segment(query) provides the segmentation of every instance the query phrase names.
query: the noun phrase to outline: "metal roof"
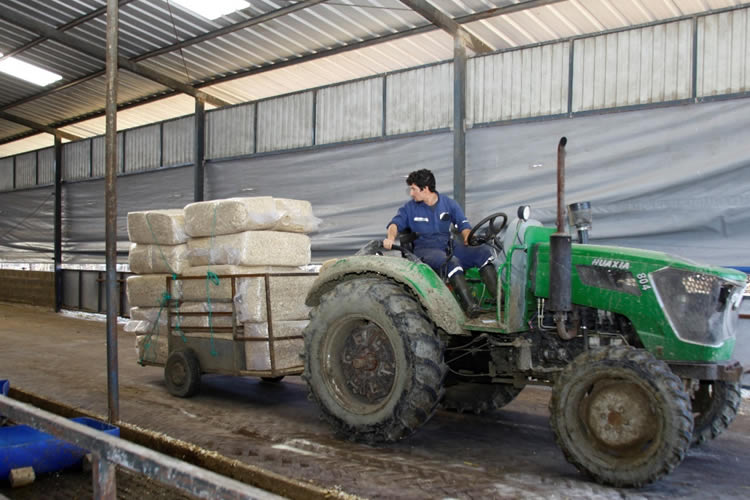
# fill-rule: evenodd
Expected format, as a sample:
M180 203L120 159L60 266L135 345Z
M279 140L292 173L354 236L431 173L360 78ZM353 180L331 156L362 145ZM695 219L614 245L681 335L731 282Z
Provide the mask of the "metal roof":
M250 0L250 7L211 21L166 0L120 0L119 55L185 84L189 84L228 103L239 103L453 58L453 37L398 0ZM41 36L17 20L32 19L84 43L104 50L106 0L3 0L0 15L0 52L61 74L62 80L42 89L0 72L0 112L84 137L104 134L105 61L62 42ZM428 2L495 51L743 5L739 0L432 0ZM194 99L121 67L119 74L118 102L126 110L118 113L118 128L123 129L194 112ZM0 157L52 145L52 137L0 117Z

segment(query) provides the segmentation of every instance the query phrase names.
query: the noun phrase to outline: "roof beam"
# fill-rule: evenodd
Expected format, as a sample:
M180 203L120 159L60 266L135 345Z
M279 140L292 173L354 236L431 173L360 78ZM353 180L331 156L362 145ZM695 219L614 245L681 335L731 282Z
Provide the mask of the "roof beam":
M0 112L0 119L16 123L32 129L36 131L49 133L61 138L67 139L72 141L81 139L83 138L57 129L52 127L40 124L27 119L15 116L4 112Z
M104 6L59 27L57 31L65 31L84 23L101 15L106 12L106 6ZM24 45L13 50L6 54L0 55L0 61L18 54L48 40L49 37L41 36ZM121 7L136 0L119 0L119 7Z
M464 28L455 20L425 0L399 0L404 4L435 25L454 36L462 40L466 46L476 53L481 53L492 52L494 49L472 34Z
M12 13L7 9L0 9L0 18L6 21L54 40L99 60L104 61L106 57L106 53L104 49L92 44L82 41L55 28L22 14ZM156 71L123 57L118 57L118 66L134 73L145 77L163 85L187 94L218 107L226 106L230 104L222 100Z
M350 51L433 31L437 29L436 25L428 24L422 26L330 49L308 54L297 58L280 61L238 71L232 74L216 78L196 84L196 89L249 76ZM463 16L454 20L460 24L469 23L488 18L512 13L565 1L568 0L527 0L522 2ZM60 86L49 89L39 94L11 103L0 109L2 111L72 86L79 82L86 81L104 74L103 70L83 77ZM169 91L118 105L118 110L126 109L158 100L175 94ZM52 125L67 126L104 115L103 108L92 112L62 120ZM17 135L0 139L0 145L19 140L32 135L32 133ZM138 61L147 54L133 58Z

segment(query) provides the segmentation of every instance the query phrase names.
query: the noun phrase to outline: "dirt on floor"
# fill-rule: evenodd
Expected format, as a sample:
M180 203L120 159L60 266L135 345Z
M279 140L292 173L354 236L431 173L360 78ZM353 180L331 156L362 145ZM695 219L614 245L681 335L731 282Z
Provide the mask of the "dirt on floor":
M367 498L655 498L750 498L750 417L746 399L733 426L717 440L691 450L682 464L669 476L645 488L635 490L610 488L587 481L563 456L548 425L547 405L550 393L548 388L530 387L504 409L480 416L440 411L412 437L396 444L371 446L340 440L319 417L317 408L308 400L306 387L299 377L288 377L279 383L266 383L256 378L204 375L200 392L189 400L171 397L164 386L162 369L137 365L133 336L120 331L118 340L120 415L123 421L147 428L291 478ZM105 323L75 319L39 309L0 304L0 378L8 378L13 386L102 416L108 413Z

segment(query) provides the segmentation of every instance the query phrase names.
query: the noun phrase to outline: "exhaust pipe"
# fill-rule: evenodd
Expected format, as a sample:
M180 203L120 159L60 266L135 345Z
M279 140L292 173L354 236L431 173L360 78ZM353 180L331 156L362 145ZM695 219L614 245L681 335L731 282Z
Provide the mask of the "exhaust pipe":
M566 231L564 213L565 206L564 201L565 159L567 138L563 137L559 140L557 155L557 232L550 236L550 287L549 298L550 308L554 313L554 319L558 335L565 340L573 339L577 334L578 325L574 324L570 331L566 329L567 313L572 311L571 287L572 249L572 243L570 235Z

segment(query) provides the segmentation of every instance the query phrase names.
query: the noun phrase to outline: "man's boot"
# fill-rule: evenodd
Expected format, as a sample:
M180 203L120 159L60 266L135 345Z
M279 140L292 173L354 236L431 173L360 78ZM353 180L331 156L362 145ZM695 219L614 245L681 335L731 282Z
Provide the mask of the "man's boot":
M458 297L465 314L470 318L476 318L481 312L481 308L477 303L475 297L470 292L465 277L463 273L457 272L450 277L449 280Z
M496 298L498 289L497 270L492 263L488 263L479 269L480 276L482 281L490 295L494 298Z

